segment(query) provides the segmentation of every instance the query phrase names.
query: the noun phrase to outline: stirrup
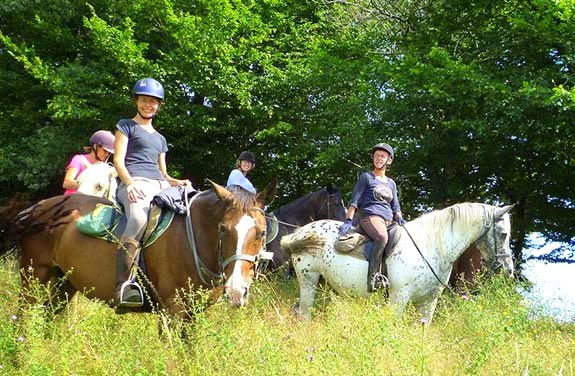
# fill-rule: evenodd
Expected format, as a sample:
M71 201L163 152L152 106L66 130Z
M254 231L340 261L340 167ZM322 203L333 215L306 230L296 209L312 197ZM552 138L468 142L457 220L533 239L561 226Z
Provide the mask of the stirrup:
M131 280L127 280L121 285L119 294L119 298L118 307L138 308L143 306L143 293L142 289L138 283ZM132 299L134 296L133 292L137 292L140 301L126 300L126 298ZM128 291L125 290L129 287ZM132 292L132 294L129 293Z
M372 279L371 283L371 287L372 291L376 291L380 289L387 289L391 286L390 285L388 278L384 275L380 273L375 273Z

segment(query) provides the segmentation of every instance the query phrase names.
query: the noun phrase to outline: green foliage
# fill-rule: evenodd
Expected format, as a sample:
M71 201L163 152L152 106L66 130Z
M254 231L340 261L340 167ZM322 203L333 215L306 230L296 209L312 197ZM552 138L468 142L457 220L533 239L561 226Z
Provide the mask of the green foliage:
M278 206L332 182L350 192L360 172L371 167L368 151L375 142L388 141L397 149L397 158L388 173L399 183L403 210L410 219L425 211L464 201L517 204L514 215L514 248L518 256L529 232L538 231L551 240L571 241L573 225L573 135L574 87L573 2L548 0L496 2L438 1L405 2L373 1L201 1L179 0L157 1L98 0L87 3L67 0L11 0L0 5L0 95L3 99L0 120L0 201L4 201L16 191L42 198L60 193L64 168L73 154L80 152L90 134L97 129L114 129L117 120L134 116L129 94L135 80L149 75L163 82L168 98L154 124L169 142L168 167L171 175L190 178L197 187L206 188L205 177L223 183L241 150L249 149L258 155L258 164L251 177L260 190L273 178L279 179Z

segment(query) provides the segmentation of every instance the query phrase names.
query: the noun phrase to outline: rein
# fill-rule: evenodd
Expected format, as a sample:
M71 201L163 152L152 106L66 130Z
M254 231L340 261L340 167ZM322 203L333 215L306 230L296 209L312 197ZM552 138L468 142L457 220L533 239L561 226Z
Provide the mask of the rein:
M427 265L434 276L440 283L442 285L450 291L455 294L456 294L455 290L453 289L442 281L438 276L431 265L425 257L419 248L417 244L405 226L402 226L404 230L408 235L415 247L418 252L424 261Z

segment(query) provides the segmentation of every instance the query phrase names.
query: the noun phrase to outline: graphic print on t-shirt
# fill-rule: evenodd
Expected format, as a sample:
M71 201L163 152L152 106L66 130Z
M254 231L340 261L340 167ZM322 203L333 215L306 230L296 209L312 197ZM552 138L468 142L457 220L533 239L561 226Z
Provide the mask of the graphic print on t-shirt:
M374 199L381 202L388 201L386 202L391 202L393 195L390 187L389 187L385 184L379 184L374 188L373 193Z

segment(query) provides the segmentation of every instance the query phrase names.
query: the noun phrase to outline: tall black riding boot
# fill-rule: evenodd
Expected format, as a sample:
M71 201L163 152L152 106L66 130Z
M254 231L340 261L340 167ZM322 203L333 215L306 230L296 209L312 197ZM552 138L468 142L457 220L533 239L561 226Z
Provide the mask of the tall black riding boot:
M367 287L368 292L374 292L381 288L385 288L389 287L389 283L386 275L387 273L387 268L384 259L384 254L386 243L379 241L374 241L373 248L369 261L368 272L368 289Z
M135 272L133 272L133 265L139 253L139 248L135 242L128 242L119 246L116 252L116 277L115 300L115 304L116 308L135 308L143 306L143 300L142 291L139 285L135 281Z

